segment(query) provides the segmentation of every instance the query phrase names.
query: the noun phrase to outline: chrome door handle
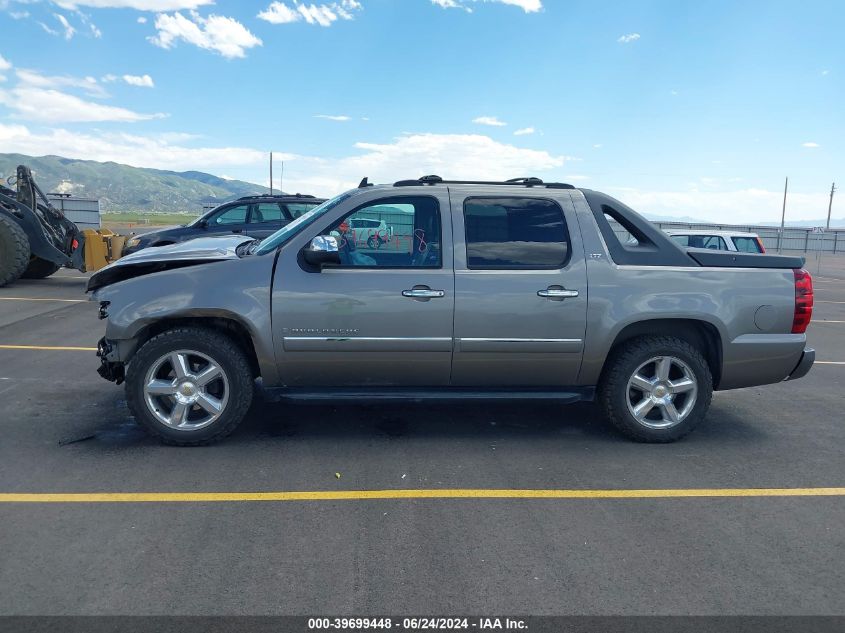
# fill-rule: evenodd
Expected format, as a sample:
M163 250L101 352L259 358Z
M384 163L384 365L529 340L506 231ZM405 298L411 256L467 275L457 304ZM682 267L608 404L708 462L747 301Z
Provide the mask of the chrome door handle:
M441 298L445 296L445 291L441 290L437 290L414 288L416 289L404 290L401 292L403 297L420 299L419 298L427 299L430 298Z
M541 290L537 292L538 297L551 298L573 298L579 296L579 291L575 290L558 289L548 288L550 289Z

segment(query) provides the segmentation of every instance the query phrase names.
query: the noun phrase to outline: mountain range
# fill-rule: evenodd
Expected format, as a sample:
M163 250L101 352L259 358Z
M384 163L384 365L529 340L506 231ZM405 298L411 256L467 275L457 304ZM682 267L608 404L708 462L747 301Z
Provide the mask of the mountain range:
M101 162L72 159L56 156L33 157L20 154L0 154L0 175L4 179L15 174L17 165L23 164L31 168L36 182L45 193L55 192L99 199L101 211L105 213L125 212L200 213L204 206L214 205L243 196L267 193L269 189L252 183L226 179L199 171L180 172L134 167L113 162Z
M24 164L31 168L36 181L45 193L55 192L99 199L101 211L105 213L135 212L148 213L199 213L204 209L242 196L268 193L269 189L257 184L223 178L199 171L180 172L134 167L117 163L72 159L56 156L33 157L20 154L0 154L0 178L14 175L17 165ZM659 222L705 223L705 221L687 216L664 216L644 212L648 220ZM825 226L825 220L786 221L788 227L802 227ZM845 227L845 218L832 218L831 228ZM779 226L779 222L761 222L756 225Z

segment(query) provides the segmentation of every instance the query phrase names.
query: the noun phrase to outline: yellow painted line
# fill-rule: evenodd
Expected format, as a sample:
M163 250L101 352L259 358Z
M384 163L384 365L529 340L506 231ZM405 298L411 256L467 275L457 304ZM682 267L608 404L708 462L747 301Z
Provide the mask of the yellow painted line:
M89 301L86 299L76 299L44 298L13 297L0 297L0 300L7 301L33 301L58 302L81 303L86 303Z
M23 345L6 345L0 344L0 349L21 350L59 351L84 351L88 352L93 351L97 351L97 347L85 347L63 346L45 346Z
M418 489L364 490L265 492L228 492L206 493L197 492L145 493L0 493L0 503L123 503L156 502L185 503L220 502L375 500L406 499L615 499L765 497L845 497L845 487L823 488L676 489L605 489Z

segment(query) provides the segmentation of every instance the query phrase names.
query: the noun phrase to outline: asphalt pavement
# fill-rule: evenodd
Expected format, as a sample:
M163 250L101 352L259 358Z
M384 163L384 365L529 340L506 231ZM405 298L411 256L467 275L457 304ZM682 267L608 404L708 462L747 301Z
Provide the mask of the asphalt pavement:
M236 433L219 445L199 448L167 448L146 437L128 414L122 389L99 378L93 348L104 330L93 303L85 302L83 274L65 270L43 281L21 281L0 291L0 493L224 493L402 490L741 490L752 496L585 498L427 498L377 499L178 502L0 503L0 615L198 614L558 614L843 615L845 606L845 495L754 497L753 488L811 489L845 487L845 271L835 260L816 279L816 309L808 337L819 362L804 380L715 394L707 422L684 441L664 446L631 443L608 428L591 405L526 404L256 405Z

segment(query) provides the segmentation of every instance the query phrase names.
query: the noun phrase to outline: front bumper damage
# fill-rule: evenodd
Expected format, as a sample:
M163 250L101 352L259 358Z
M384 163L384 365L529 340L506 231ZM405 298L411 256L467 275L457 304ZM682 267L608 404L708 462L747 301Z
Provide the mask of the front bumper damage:
M101 365L97 370L99 375L105 379L119 385L125 380L125 373L124 364L118 359L117 352L117 345L105 338L101 338L97 345L97 355L101 361Z

